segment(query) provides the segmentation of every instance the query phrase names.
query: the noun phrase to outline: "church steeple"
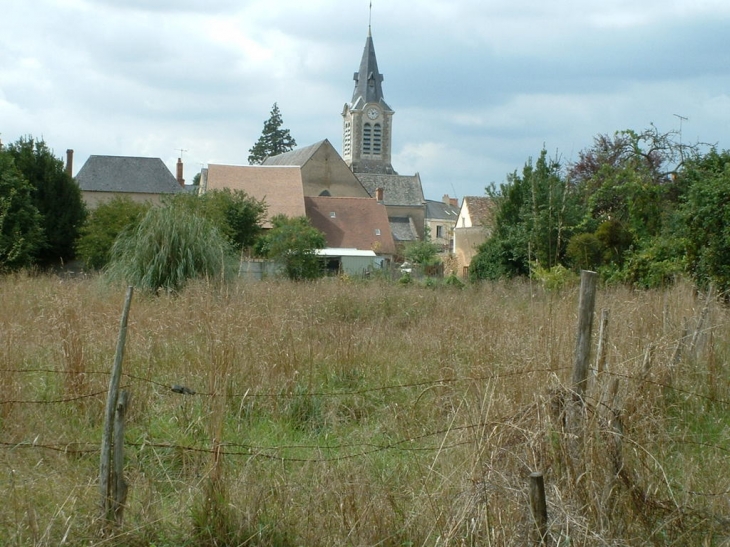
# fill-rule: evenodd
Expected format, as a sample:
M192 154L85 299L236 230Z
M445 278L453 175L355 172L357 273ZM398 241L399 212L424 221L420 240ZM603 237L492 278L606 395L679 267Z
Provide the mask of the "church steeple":
M344 119L343 130L343 158L354 173L372 173L395 174L391 161L392 119L394 112L384 100L382 86L383 76L379 71L370 26L358 71L354 75L355 86L351 102L346 104L342 113Z
M378 103L382 104L384 108L389 109L383 98L382 83L384 78L378 69L377 60L370 27L359 68L359 71L354 74L355 87L351 103L351 108L356 108L367 103Z

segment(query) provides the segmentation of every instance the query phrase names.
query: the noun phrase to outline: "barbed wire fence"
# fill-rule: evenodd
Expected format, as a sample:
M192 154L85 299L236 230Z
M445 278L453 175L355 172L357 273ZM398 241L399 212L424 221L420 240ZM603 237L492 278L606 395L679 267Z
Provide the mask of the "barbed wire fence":
M473 439L445 442L447 435L456 432L479 434L484 428L515 421L514 414L488 420L442 428L381 443L359 442L324 445L319 444L261 445L227 442L223 439L210 438L195 445L153 441L134 442L124 441L125 445L140 451L147 449L171 450L212 456L217 459L221 457L270 460L295 464L334 462L368 457L380 452L443 452L474 443ZM421 394L426 389L451 385L485 383L513 379L523 376L564 374L575 368L566 366L561 368L537 368L479 376L434 378L407 383L390 384L353 390L277 391L247 391L227 394L231 398L272 399L341 398L384 392L418 390ZM689 399L708 401L725 408L730 407L730 402L714 395L691 390L678 386L673 375L654 379L648 372L651 367L648 354L635 356L630 360L643 363L634 375L607 369L598 355L595 365L587 369L603 384L592 391L597 393L590 404L588 394L580 397L587 414L597 415L607 409L615 412L612 401L603 397L604 392L612 389L606 387L619 381L633 384L635 390L654 388ZM90 456L101 455L103 448L97 443L71 440L48 442L35 438L18 442L0 441L0 450L10 451L31 450ZM132 390L136 384L157 387L156 395L167 397L207 399L217 397L216 393L196 390L196 386L184 386L157 379L121 372L121 389ZM701 343L701 337L718 327L705 325L707 312L704 308L693 331L686 329L675 341L676 349L667 368L673 369L682 358L682 354L696 351ZM93 399L102 402L109 394L109 388L65 397L28 399L0 396L0 407L19 405L72 405L85 400ZM68 371L51 368L0 368L0 375L69 375ZM684 437L673 441L679 445L690 445L724 453L730 453L727 445ZM716 491L699 491L687 490L684 494L700 497L720 497L730 495L730 490ZM534 509L539 542L545 540L546 526ZM87 377L111 378L113 371L83 371ZM309 457L291 456L292 451L298 454L308 451L315 454ZM632 442L619 429L615 434L627 442ZM320 455L327 450L340 452L332 456ZM567 386L568 393L575 394L572 386ZM535 502L547 506L544 499Z

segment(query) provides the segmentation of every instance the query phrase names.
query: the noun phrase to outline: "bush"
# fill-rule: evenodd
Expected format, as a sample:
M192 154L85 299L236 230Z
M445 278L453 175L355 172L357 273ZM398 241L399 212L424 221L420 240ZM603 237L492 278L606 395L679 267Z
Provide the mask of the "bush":
M82 260L87 268L94 269L101 269L110 261L112 247L119 234L126 230L134 231L151 207L148 203L138 203L133 201L128 197L116 197L110 201L100 205L91 212L80 232L81 236L76 245L77 256Z
M135 230L121 233L112 247L108 272L109 278L122 280L144 290L155 291L163 289L167 291L180 291L189 279L200 278L223 280L235 272L235 261L230 243L209 220L190 214L181 207L151 208Z

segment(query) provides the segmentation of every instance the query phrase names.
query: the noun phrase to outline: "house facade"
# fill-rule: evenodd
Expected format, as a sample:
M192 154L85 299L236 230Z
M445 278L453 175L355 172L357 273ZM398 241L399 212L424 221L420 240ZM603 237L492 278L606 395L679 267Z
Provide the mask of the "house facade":
M479 245L486 240L491 232L493 222L494 202L488 197L467 196L463 198L454 230L454 253L457 265L457 271L464 277L468 277L468 269L472 259L476 254Z
M454 252L454 231L459 213L458 200L445 194L442 201L426 200L426 218L425 222L429 234L430 240L436 244L439 248L439 254L445 256Z

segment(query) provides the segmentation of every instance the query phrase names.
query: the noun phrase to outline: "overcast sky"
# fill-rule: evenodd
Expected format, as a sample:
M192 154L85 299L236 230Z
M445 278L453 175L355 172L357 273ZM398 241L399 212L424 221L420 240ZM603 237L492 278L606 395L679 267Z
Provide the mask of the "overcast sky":
M653 124L662 132L682 129L682 142L702 141L730 149L730 0L374 0L372 10L372 31L386 102L394 109L393 166L401 174L420 173L426 197L482 195L487 184L501 182L544 148L567 163L592 144L594 136L624 129L642 130ZM343 105L350 100L368 30L369 0L0 0L0 138L7 144L24 135L41 136L61 159L68 147L75 150L74 175L91 154L161 157L172 171L181 148L187 182L207 163L244 164L275 101L299 147L327 139L341 152Z

